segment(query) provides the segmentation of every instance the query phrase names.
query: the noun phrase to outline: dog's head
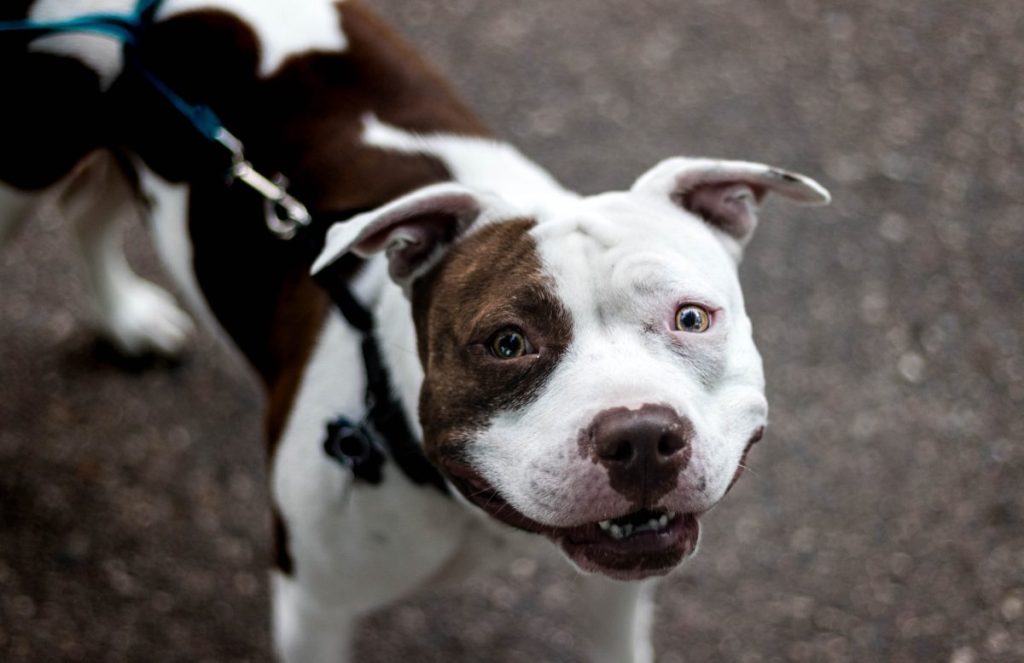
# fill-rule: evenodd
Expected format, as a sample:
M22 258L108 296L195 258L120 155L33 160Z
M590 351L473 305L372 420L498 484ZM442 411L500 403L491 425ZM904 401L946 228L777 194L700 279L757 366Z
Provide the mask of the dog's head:
M426 452L464 497L500 521L550 537L581 568L628 580L666 573L696 548L699 517L719 501L742 472L745 453L762 435L767 413L762 369L737 276L737 261L757 222L757 205L769 192L802 203L827 203L829 194L811 179L759 164L671 158L642 176L630 190L571 200L536 217L522 217L487 195L451 183L428 187L332 229L317 268L350 250L364 256L386 251L391 277L403 287L411 301L424 377L418 405Z

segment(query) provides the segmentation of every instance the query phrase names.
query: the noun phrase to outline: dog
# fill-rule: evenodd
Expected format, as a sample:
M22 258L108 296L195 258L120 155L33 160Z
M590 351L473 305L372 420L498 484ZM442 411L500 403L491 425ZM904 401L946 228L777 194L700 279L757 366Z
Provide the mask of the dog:
M124 222L146 220L165 263L194 312L222 329L246 358L268 394L265 418L275 540L272 586L274 643L283 661L349 661L354 625L360 616L418 590L501 567L516 556L554 551L582 575L590 660L613 663L653 661L649 634L653 580L677 569L697 549L701 518L731 489L767 422L763 374L737 276L737 265L757 223L758 205L769 194L807 205L828 203L828 191L808 177L758 163L678 157L659 162L625 190L584 197L570 191L511 146L494 138L436 71L360 0L165 0L133 45L133 65L115 39L87 34L30 35L0 40L8 102L0 113L0 240L45 208L56 206L77 230L101 333L125 354L178 354L187 342L193 323L167 292L134 274L123 257L119 232ZM311 210L332 212L284 242L267 231L267 201L224 178L218 154L148 81L147 75L185 99L208 105L242 142L256 167L288 179L288 191ZM389 420L407 419L408 440L382 434L380 417L369 433L378 464L361 473L351 455L325 452L339 416L356 423L389 397L396 403ZM19 18L58 20L98 10L130 11L131 0L35 0ZM362 330L311 274L330 274L373 323Z

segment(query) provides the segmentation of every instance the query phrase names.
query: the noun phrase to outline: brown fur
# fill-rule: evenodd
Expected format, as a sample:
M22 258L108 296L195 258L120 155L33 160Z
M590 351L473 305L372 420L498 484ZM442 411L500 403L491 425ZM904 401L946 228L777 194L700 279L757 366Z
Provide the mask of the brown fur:
M314 212L372 208L425 185L451 179L444 165L432 158L388 152L361 145L362 116L370 111L384 121L409 130L485 135L486 130L439 75L396 33L359 1L340 4L343 28L350 46L344 53L317 53L291 58L268 80L256 76L258 41L249 29L229 14L208 11L185 14L157 25L146 38L141 57L156 74L188 99L209 104L246 145L248 155L263 172L286 174L292 192ZM282 433L317 336L331 305L307 273L327 227L315 227L289 245L270 236L263 226L262 202L242 188L225 189L219 177L195 177L197 150L180 150L181 136L143 131L136 136L139 154L165 178L192 181L190 229L195 249L194 265L202 289L218 319L261 376L268 394L265 424L269 461ZM275 562L286 573L293 569L284 525L275 515ZM360 261L352 260L347 271L354 274ZM337 367L357 374L361 367Z
M428 456L437 463L459 463L465 439L497 412L519 408L534 399L571 341L573 323L543 272L536 245L529 233L535 222L526 218L492 224L468 236L452 249L438 267L414 285L413 302L420 357L425 370L425 381L421 392L420 411ZM513 326L523 331L539 353L511 360L501 360L489 354L488 343L498 331Z
M359 1L339 4L349 48L343 53L314 53L291 58L268 80L257 77L258 41L246 25L229 14L215 11L189 12L156 25L144 41L141 57L152 71L187 99L206 102L245 143L249 157L265 172L282 172L289 178L292 192L315 212L372 208L422 186L450 179L450 174L438 160L414 155L401 155L361 145L362 116L369 112L404 129L482 135L487 132L441 77L404 40ZM289 245L274 239L262 225L262 202L242 188L225 189L219 178L196 178L195 153L173 149L180 137L144 131L137 139L142 157L164 177L193 180L190 228L195 248L195 270L212 310L263 379L269 395L266 425L270 456L281 433L315 338L329 309L329 301L307 275L311 257L327 228L319 226Z

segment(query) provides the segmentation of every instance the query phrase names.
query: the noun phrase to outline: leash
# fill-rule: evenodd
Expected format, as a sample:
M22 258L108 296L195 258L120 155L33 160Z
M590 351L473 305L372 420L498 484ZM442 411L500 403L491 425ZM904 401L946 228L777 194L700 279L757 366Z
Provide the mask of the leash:
M48 35L70 33L91 33L110 37L122 43L125 63L131 64L147 83L187 120L198 133L211 142L218 144L229 153L231 164L226 173L227 185L239 181L260 195L265 200L265 221L268 228L278 239L292 239L299 230L312 224L312 217L305 206L287 192L287 182L282 177L270 178L259 172L245 156L243 143L234 135L228 131L212 109L205 105L189 103L141 64L134 55L134 51L146 29L151 25L163 0L138 0L133 10L127 14L102 12L85 14L68 19L48 21L23 20L0 22L0 35L19 35L32 39Z
M389 455L413 483L430 486L449 496L447 482L426 457L416 441L404 410L395 396L374 330L375 326L372 312L360 303L349 290L341 268L343 261L339 261L315 277L316 282L327 292L343 317L362 337L361 347L367 380L365 398L366 414L361 422L342 416L328 423L323 447L325 453L362 480L377 485L382 479L382 467ZM98 12L55 21L0 21L0 35L20 35L30 40L42 36L67 33L93 33L113 38L123 44L124 60L207 140L224 148L230 155L231 164L227 172L226 185L241 182L264 199L266 227L280 240L291 240L302 230L314 224L307 207L289 194L284 176L269 177L257 171L245 156L243 143L227 129L209 106L189 103L145 67L133 53L142 36L152 22L163 0L139 0L130 14ZM334 220L345 220L363 209L333 216Z

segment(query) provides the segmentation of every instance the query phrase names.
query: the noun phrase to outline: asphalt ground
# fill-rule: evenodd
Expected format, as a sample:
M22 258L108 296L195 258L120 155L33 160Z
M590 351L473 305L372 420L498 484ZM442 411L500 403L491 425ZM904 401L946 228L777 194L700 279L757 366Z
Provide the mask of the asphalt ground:
M740 484L705 521L701 554L660 588L655 635L659 661L934 661L956 663L1024 660L1024 296L1024 4L1011 0L779 0L608 0L584 2L453 0L426 3L381 0L375 3L442 67L493 128L582 192L624 187L658 159L680 153L766 161L816 176L835 194L833 207L807 211L769 202L741 270L768 381L772 423ZM118 363L96 348L66 228L45 220L0 253L0 661L264 661L269 659L266 565L269 555L258 388L232 355L208 333L199 337L181 366L144 369ZM582 661L572 573L522 559L500 576L410 600L369 619L358 635L359 662ZM140 230L130 233L131 256L143 272L164 280Z

